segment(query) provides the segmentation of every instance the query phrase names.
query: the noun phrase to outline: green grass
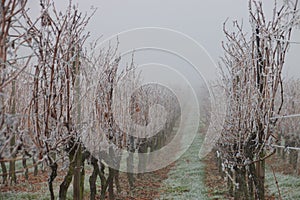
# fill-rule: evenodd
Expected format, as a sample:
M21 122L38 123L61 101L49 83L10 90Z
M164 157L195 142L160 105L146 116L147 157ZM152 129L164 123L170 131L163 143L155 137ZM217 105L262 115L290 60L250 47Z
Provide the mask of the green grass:
M186 186L178 186L176 187L171 187L167 188L166 192L169 193L181 193L188 192L191 190Z
M286 175L280 173L276 173L276 176L280 190L281 195L282 199L289 200L291 200L300 199L300 176ZM267 170L266 175L266 181L270 194L274 194L277 198L278 196L278 190L274 179L273 172L269 170Z
M204 164L199 160L198 154L202 140L199 135L197 136L191 146L180 158L176 163L175 167L169 172L168 177L164 182L164 194L161 194L161 199L174 199L178 200L182 199L186 200L187 199L191 200L208 199L207 195L207 191L203 182L204 178Z
M50 200L50 199L49 195L45 194L38 193L34 193L22 192L18 193L10 192L6 192L8 193L4 193L0 194L0 200L20 200L18 199L27 200L37 199L42 200Z

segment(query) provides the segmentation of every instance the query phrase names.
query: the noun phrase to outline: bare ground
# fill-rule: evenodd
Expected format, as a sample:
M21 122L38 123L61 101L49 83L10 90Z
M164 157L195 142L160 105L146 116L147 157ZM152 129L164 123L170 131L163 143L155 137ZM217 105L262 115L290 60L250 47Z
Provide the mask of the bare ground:
M154 172L142 174L138 178L135 174L135 182L134 184L135 188L131 191L130 191L127 179L127 173L120 173L120 178L121 192L115 195L116 199L129 200L147 200L159 198L160 193L163 192L161 188L163 180L167 178L168 171L175 165L173 164L169 165L169 166ZM23 175L18 175L17 180L17 184L0 185L0 199L2 199L2 195L5 195L5 193L9 193L11 199L13 194L21 193L38 194L28 198L39 199L39 193L44 196L50 196L47 188L48 186L47 182L48 178L48 171L39 171L38 175L34 177L33 173L29 173L29 178L27 181ZM64 175L67 173L60 171L54 182L55 188L58 188L60 183L63 181ZM96 199L100 199L100 184L98 184L97 196ZM86 176L89 176L91 174L91 170L86 170ZM89 199L89 195L87 192L84 199ZM86 186L84 187L89 187L88 182Z

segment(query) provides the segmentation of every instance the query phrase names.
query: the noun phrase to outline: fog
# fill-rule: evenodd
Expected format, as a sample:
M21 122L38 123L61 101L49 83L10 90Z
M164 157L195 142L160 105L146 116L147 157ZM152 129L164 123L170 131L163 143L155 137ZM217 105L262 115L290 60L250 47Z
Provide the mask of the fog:
M222 0L223 1L215 0L208 1L196 0L183 1L179 0L167 0L163 1L157 0L148 1L142 0L74 0L73 2L77 4L82 12L90 14L96 7L97 10L91 19L87 29L90 33L89 42L101 37L100 41L103 41L110 37L119 33L137 28L150 27L158 27L170 29L183 33L197 41L209 54L215 63L219 63L220 59L223 54L221 43L224 39L224 35L222 29L223 24L227 19L227 26L231 27L233 19L243 22L246 31L249 31L248 20L248 1ZM299 65L300 37L300 29L296 29L291 40L297 43L292 43L287 57L287 61L284 70L284 75L289 77L294 76L299 77ZM273 1L263 1L267 17L272 15ZM39 0L29 1L29 7L33 13L38 13ZM210 79L214 72L214 65L207 65L205 70L207 75L206 79ZM56 7L63 10L67 4L67 1L56 1ZM120 40L120 45L125 41ZM190 52L195 54L199 52Z

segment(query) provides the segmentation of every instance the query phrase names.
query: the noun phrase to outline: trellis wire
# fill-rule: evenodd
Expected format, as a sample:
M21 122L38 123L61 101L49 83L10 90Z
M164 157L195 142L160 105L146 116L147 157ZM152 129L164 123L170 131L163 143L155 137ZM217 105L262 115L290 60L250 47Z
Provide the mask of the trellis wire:
M282 148L287 149L300 151L300 147L293 147L278 145L272 145L272 147Z

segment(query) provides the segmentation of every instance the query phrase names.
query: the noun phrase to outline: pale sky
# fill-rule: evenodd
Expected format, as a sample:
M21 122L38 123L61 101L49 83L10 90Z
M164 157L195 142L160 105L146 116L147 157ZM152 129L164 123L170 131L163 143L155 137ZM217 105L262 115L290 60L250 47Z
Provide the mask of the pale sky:
M184 33L202 45L216 63L220 61L219 58L222 54L221 42L224 38L222 27L224 21L228 18L228 26L231 26L233 20L242 20L246 26L248 22L248 1L246 0L187 0L105 0L73 0L73 2L78 4L81 11L86 12L90 12L92 7L97 7L98 9L87 28L91 33L91 40L95 39L102 36L101 40L105 40L113 35L136 28L149 27L159 27L171 29ZM298 42L299 44L292 44L288 56L284 72L290 76L296 76L300 77L300 55L299 57L300 47L300 28L294 31L292 40ZM268 15L271 11L273 5L272 1L265 0L263 2ZM29 2L29 7L34 9L38 4L38 0L33 0ZM57 8L63 8L67 1L56 1ZM122 44L122 38L120 38L120 44Z

